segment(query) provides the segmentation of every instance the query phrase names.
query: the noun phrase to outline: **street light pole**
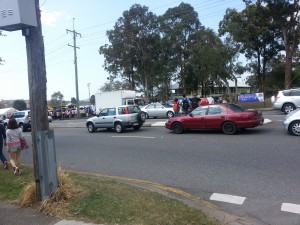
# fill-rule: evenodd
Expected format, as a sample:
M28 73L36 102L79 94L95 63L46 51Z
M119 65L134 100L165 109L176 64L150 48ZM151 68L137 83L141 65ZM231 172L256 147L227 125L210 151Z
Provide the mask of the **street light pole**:
M89 83L87 84L89 95L89 103L90 101L90 87L91 83Z

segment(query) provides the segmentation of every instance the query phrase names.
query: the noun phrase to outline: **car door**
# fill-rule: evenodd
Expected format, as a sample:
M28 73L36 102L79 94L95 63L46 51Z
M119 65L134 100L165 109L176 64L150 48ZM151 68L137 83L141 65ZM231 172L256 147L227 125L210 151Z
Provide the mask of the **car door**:
M205 127L205 117L208 107L209 106L203 106L195 109L187 116L186 115L185 122L185 128L196 129L201 129Z
M106 126L106 121L107 113L108 109L106 109L108 108L104 109L99 113L97 117L95 117L94 124L96 128L105 128Z
M205 117L205 128L210 129L221 128L222 123L225 121L227 112L221 105L210 105L208 109L207 114Z
M156 116L155 109L155 104L150 104L145 108L147 109L147 113L149 116L150 117L155 117Z
M299 108L300 106L300 88L299 90L295 90L291 91L291 94L290 95L293 100L292 100L297 108Z
M114 122L116 119L116 108L109 108L107 111L107 115L105 119L105 123L106 123L105 127L109 128L113 128L114 126Z
M155 106L155 116L158 117L165 117L166 115L166 111L165 113L164 106L162 104L158 103L156 103Z

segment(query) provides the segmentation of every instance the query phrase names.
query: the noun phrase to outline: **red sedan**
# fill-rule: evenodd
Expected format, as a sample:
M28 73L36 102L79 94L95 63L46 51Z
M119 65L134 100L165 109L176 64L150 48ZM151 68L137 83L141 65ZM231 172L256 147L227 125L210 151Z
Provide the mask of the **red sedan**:
M246 109L235 104L215 104L211 105L207 105L199 107L193 110L189 115L183 116L179 116L171 118L164 124L167 129L173 130L174 133L179 134L183 132L188 129L220 129L226 134L236 134L238 130L246 128L253 128L263 124L264 120L261 110L254 110Z

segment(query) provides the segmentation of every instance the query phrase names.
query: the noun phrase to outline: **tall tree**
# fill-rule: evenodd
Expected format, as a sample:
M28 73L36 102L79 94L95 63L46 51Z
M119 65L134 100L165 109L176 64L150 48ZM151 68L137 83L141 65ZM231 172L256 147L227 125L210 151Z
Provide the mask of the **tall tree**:
M25 101L23 100L15 100L13 103L13 108L17 109L18 110L26 110L27 109L27 105Z
M299 0L260 0L256 1L252 0L244 0L248 5L253 4L260 5L258 6L264 5L268 8L270 17L269 21L273 23L273 24L281 33L284 47L285 51L285 88L290 88L292 81L293 59L298 48L300 36L299 10L300 10L299 4Z
M248 60L253 62L249 64L249 68L257 77L259 91L264 91L264 83L265 75L267 71L268 65L272 58L277 55L280 49L278 41L278 35L275 28L272 25L269 15L269 9L261 5L248 5L245 9L239 13L234 9L227 9L224 19L219 23L219 31L220 35L228 34L233 40L241 45L241 53L244 53Z
M63 98L64 98L63 94L59 91L58 92L54 92L51 96L50 105L52 107L57 107L61 105L62 103Z
M157 28L156 16L151 12L149 12L147 7L136 4L131 7L129 11L124 11L123 17L119 18L115 25L113 30L108 31L107 35L111 45L100 46L99 53L104 55L105 59L105 69L115 77L120 76L131 84L131 89L135 89L137 85L141 85L146 98L148 97L149 89L151 82L152 68L155 51L154 46L156 39L159 39L159 34L156 28Z
M187 88L186 84L187 78L189 59L190 55L189 52L188 47L192 40L190 37L202 26L198 18L198 14L190 4L182 3L178 7L170 8L159 18L160 22L160 33L161 31L163 41L167 44L170 51L169 58L169 62L172 66L176 65L174 72L176 75L175 79L178 79L182 86L183 92L187 92Z

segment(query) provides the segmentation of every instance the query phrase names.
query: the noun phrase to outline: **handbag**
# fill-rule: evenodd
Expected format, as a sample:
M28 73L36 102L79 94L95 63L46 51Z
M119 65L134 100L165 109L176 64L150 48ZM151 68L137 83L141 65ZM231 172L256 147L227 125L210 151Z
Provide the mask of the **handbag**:
M20 139L21 145L21 150L28 150L29 148L29 147L25 139Z

